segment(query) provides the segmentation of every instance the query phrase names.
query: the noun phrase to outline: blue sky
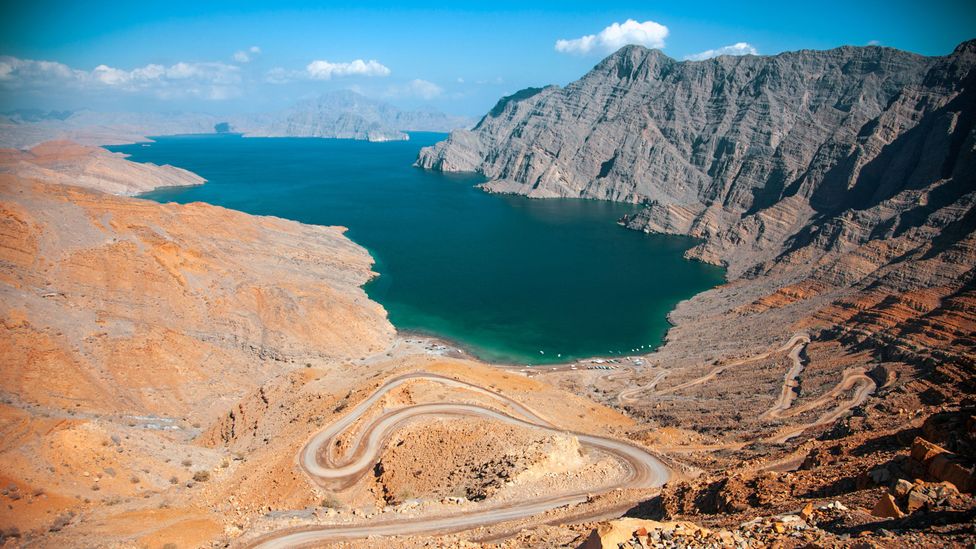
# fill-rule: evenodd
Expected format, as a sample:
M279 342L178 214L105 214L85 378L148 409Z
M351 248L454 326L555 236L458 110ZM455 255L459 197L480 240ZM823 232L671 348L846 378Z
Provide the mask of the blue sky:
M976 9L972 1L802 2L494 2L489 4L384 2L350 3L155 1L95 3L33 0L3 7L0 16L0 110L23 107L146 110L191 110L219 113L269 110L329 89L350 88L406 108L428 105L450 113L480 115L501 96L530 85L564 84L581 76L613 47L634 37L679 59L709 51L773 54L789 50L875 43L930 55L946 54L961 41L976 37ZM600 35L615 23L626 25Z

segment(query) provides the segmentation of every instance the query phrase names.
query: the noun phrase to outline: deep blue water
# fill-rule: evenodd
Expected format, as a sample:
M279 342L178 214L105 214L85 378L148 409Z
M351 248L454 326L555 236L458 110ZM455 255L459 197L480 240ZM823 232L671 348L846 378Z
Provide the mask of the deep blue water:
M489 194L473 187L483 179L478 176L432 173L411 166L420 148L446 137L441 134L413 133L409 142L370 143L361 141L321 139L251 138L223 135L160 137L154 143L109 147L131 155L131 160L176 165L209 179L204 186L157 190L144 196L161 202L202 201L255 214L268 214L312 224L347 226L348 236L371 251L380 275L365 287L370 296L384 306L398 329L424 332L452 339L483 359L534 364L621 353L658 346L668 327L666 315L678 302L722 282L721 269L682 259L682 253L694 243L687 238L643 234L619 227L615 221L638 207L605 202L566 199L540 200Z

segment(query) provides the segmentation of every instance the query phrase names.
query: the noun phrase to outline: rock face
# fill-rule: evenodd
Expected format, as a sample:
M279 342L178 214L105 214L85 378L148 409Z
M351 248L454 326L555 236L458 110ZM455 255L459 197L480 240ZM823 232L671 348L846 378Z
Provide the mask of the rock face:
M948 57L932 58L880 47L791 52L771 57L722 57L700 62L677 62L660 52L630 45L616 52L570 86L525 90L502 100L472 131L455 131L448 140L421 152L417 165L447 171L479 171L491 179L486 189L538 197L580 197L645 203L650 207L627 224L634 228L704 237L713 243L695 253L705 260L729 264L737 275L758 257L732 258L750 247L766 253L757 258L774 257L780 246L810 222L882 205L903 211L920 203L949 179L956 199L973 173L964 169L971 153L964 144L972 129L972 68L976 43L965 43ZM941 191L939 203L926 202L930 211L946 204ZM891 201L910 202L899 208Z

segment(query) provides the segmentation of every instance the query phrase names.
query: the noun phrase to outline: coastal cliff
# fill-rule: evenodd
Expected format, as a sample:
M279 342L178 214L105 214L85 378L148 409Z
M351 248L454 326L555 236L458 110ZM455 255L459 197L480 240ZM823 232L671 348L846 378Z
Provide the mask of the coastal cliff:
M659 51L628 45L605 59L584 77L562 89L554 86L525 90L502 100L470 131L454 131L449 139L419 153L418 166L442 171L477 171L489 178L486 190L538 197L573 197L635 202L648 206L638 215L624 222L633 229L697 236L707 241L691 254L698 259L727 265L735 278L760 261L776 257L809 226L880 207L878 224L889 221L922 201L928 213L962 196L973 172L964 170L970 150L965 145L972 130L972 69L976 55L976 42L967 42L945 57L927 57L882 47L846 47L825 51L800 51L771 56L720 57L705 61L674 61Z
M699 237L687 257L726 266L729 282L677 305L665 345L646 358L652 369L612 381L597 380L595 391L617 395L616 401L646 425L667 428L648 433L647 441L680 450L713 475L701 479L695 489L677 485L653 502L660 516L682 518L710 512L731 524L748 520L751 506L768 507L772 497L796 506L797 493L847 493L887 484L857 477L906 448L928 413L970 414L976 366L976 61L976 41L968 41L945 57L927 57L882 47L844 47L826 51L800 51L771 56L720 57L704 61L676 61L657 51L627 45L568 87L531 88L502 99L471 131L454 131L448 139L420 152L416 165L433 170L482 172L488 179L485 190L539 198L572 197L640 203L640 211L619 221L632 230ZM762 486L777 475L752 469L747 461L777 455L787 463L809 451L802 467L781 477L791 488L776 487L758 496L722 495L734 501L765 501L715 509L694 494L716 494L748 481ZM810 336L791 371L781 357L755 354L792 338ZM735 445L749 440L779 444L796 441L791 459L761 444ZM858 458L834 460L818 457L825 452L862 452ZM831 411L823 402L850 396ZM973 455L960 444L957 448L970 465ZM878 496L872 493L861 505L873 506Z
M192 172L168 165L161 166L126 161L124 155L96 147L80 145L70 141L52 141L40 144L27 151L0 148L0 174L12 174L19 178L87 188L115 195L130 196L150 191L157 188L202 185L206 180Z
M2 212L2 303L4 315L3 350L6 365L0 386L7 394L30 403L58 402L66 394L83 409L106 409L143 414L212 407L214 394L201 379L221 374L230 385L251 389L262 368L278 363L357 357L386 348L394 334L381 306L370 301L360 287L372 276L369 254L343 236L344 228L311 226L276 218L258 217L201 203L177 205L113 196L103 191L127 194L161 185L203 183L197 175L170 167L135 163L103 150L60 142L40 145L27 154L6 150L0 157L0 208ZM155 365L149 370L121 367L128 362ZM67 383L65 391L52 390L50 382ZM46 353L31 352L42 346Z

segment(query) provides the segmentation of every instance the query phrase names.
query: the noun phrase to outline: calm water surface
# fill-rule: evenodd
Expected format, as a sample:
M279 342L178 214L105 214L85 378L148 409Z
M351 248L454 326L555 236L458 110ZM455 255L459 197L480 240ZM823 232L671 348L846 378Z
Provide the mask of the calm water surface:
M722 282L721 269L682 259L682 253L694 243L691 239L643 234L618 227L616 220L637 207L605 202L564 199L540 200L487 194L473 187L484 179L478 176L432 173L411 167L420 148L444 138L443 134L413 133L409 142L371 143L352 140L186 136L156 138L156 143L110 147L131 155L131 160L175 165L195 172L209 180L204 186L158 190L143 196L162 202L202 201L251 213L273 215L312 224L347 226L348 236L371 251L380 275L366 286L367 293L386 308L395 327L450 338L486 360L536 364L644 350L659 345L668 327L666 315L678 302Z

